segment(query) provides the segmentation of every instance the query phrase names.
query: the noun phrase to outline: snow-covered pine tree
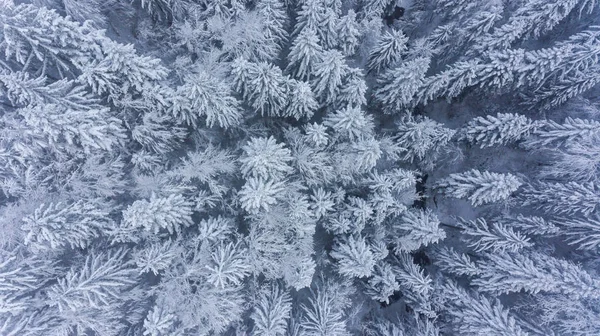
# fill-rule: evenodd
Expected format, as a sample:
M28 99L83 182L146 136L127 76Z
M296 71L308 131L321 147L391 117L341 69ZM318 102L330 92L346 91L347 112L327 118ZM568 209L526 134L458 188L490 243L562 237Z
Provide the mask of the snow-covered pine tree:
M391 225L390 232L390 239L395 245L394 250L398 253L415 251L422 247L438 242L446 238L446 232L439 227L440 222L436 215L431 210L410 210L403 213L401 217L395 219Z
M364 9L363 7L364 15L367 17L379 17L383 15L385 10L389 5L392 2L389 0L367 0L363 2Z
M340 136L347 139L352 140L358 139L362 137L366 137L372 134L374 127L373 117L359 107L353 107L349 106L326 116L324 120L323 125L333 129Z
M291 296L277 283L270 284L270 286L266 285L259 291L258 295L257 302L251 315L254 325L252 332L252 336L281 336L286 335L287 323L290 317L292 308Z
M361 34L356 12L352 9L349 9L347 13L339 19L338 24L338 34L339 46L344 54L346 56L350 56L355 53L360 41Z
M247 177L249 176L267 178L272 178L278 181L294 170L288 163L293 160L290 150L286 148L283 143L277 143L275 137L271 136L267 138L262 137L258 138L251 138L246 145L243 146L244 155L240 160L242 174Z
M352 334L347 331L348 318L344 310L349 308L350 302L348 296L351 295L351 288L345 283L337 283L331 280L326 280L321 277L316 284L314 289L311 289L307 302L300 305L301 313L299 324L299 332L297 335L317 336L324 335L348 336Z
M525 185L523 189L519 194L519 198L522 199L522 206L530 206L552 214L574 214L578 213L588 215L594 212L600 204L600 195L594 182L586 183L569 182L564 183L536 182L538 183Z
M283 195L285 185L281 182L276 182L272 180L259 177L249 177L246 182L239 192L240 201L243 209L251 213L256 213L262 210L269 211L270 207L278 202L278 201Z
M321 100L326 104L331 104L335 102L339 93L342 84L343 78L347 76L349 68L342 53L336 50L327 50L322 53L321 59L314 64L314 76L311 82L316 96L323 99Z
M408 38L401 30L393 30L384 33L380 38L375 47L371 52L369 56L367 67L370 71L377 73L383 70L385 70L399 62L401 59L403 54L407 49L406 43L408 42Z
M379 228L388 218L392 218L400 215L406 211L407 207L402 203L398 202L398 199L392 193L382 192L377 192L370 197L369 200L370 205L373 209L374 213L372 217L372 224ZM378 235L377 241L379 246L383 246L385 240L378 241L383 238Z
M485 6L485 8L480 8L473 10L463 11L461 17L450 21L446 24L438 27L429 35L428 40L432 41L436 47L436 51L444 60L453 58L462 53L469 52L474 41L491 32L497 22L503 18L504 6L496 3L490 3L487 7L485 3L470 3L471 6Z
M435 4L436 4L434 11L440 14L443 18L447 19L452 18L459 15L465 15L465 13L469 13L469 14L473 11L473 7L477 7L478 4L463 0L453 1L455 0L436 0Z
M459 276L465 275L470 276L474 276L480 273L476 263L472 261L470 257L466 254L458 252L452 248L443 246L434 249L433 254L435 265L439 267L442 271Z
M230 94L231 89L227 85L205 72L199 72L185 78L184 84L178 87L170 109L171 114L181 123L194 126L198 125L198 119L204 117L206 126L211 127L217 124L221 127L226 128L236 125L241 121L242 116L240 102Z
M176 317L175 315L164 310L160 305L156 305L149 311L145 319L143 325L144 329L143 336L161 336L167 334L171 335L178 336L182 335L181 330L177 330L173 327L176 323Z
M300 9L297 14L298 15L296 23L294 27L293 35L299 35L304 30L311 30L315 32L318 36L321 36L321 23L323 22L323 18L325 14L326 8L324 0L303 0L300 4Z
M240 243L229 242L227 243L221 242L214 247L209 260L204 267L207 272L204 279L213 286L222 290L233 287L241 286L244 278L250 274L251 270L247 258L247 249Z
M273 35L273 22L263 16L264 12L260 12L257 10L248 11L241 9L237 14L220 18L213 17L211 21L215 26L210 27L210 34L215 34L215 37L222 41L222 48L214 49L210 50L211 53L219 53L221 54L216 61L227 59L244 58L253 62L273 61L277 59L281 50L282 45L278 38ZM200 32L198 37L192 36L186 38L190 40L186 43L192 43L201 48L205 47L201 42L206 40L206 32Z
M460 233L465 236L469 246L477 252L490 251L490 252L503 251L516 252L524 248L532 246L529 238L518 231L514 231L511 227L503 225L501 222L494 222L490 224L483 218L477 218L476 220L470 221L459 219L459 225L464 230Z
M317 109L319 105L313 92L310 85L308 83L291 79L289 82L290 87L288 104L281 115L287 116L291 116L298 120L303 119L310 119Z
M351 143L349 150L347 152L348 158L356 164L349 170L359 174L366 173L376 166L378 160L382 157L382 153L379 141L373 137L363 137Z
M308 134L304 138L301 142L295 143L292 148L292 154L294 158L294 165L305 183L310 186L320 185L323 183L328 183L333 181L336 175L332 165L332 159L324 149L324 145L329 142L329 136L326 132L326 128L321 126L317 128L306 128ZM314 130L317 133L309 133Z
M536 235L549 236L557 234L560 230L555 221L547 220L541 217L535 216L525 216L521 214L515 216L504 216L501 218L497 219L497 221L507 226L514 227L520 231L530 235Z
M283 273L283 279L287 285L297 290L300 290L311 286L315 272L317 268L316 263L310 255L301 255L299 254L308 252L303 251L282 261L283 265L282 269Z
M241 60L237 60L232 65L232 73L238 89L240 88L245 100L258 112L262 115L279 116L287 103L288 99L288 79L284 76L279 68L267 62L252 63Z
M338 271L343 275L350 277L367 277L372 274L375 264L374 256L368 245L363 237L352 235L343 240L337 242L330 253L331 257L337 260L338 264Z
M250 83L251 79L255 77L258 70L256 63L251 62L245 59L240 57L235 59L230 63L231 69L231 74L234 90L241 94L244 100L249 100L251 92Z
M538 147L553 146L561 146L593 139L600 134L600 122L595 120L590 120L569 117L561 124L552 120L546 120L539 126L525 142L526 148L537 149Z
M124 145L125 132L120 119L111 116L110 110L106 108L83 110L66 110L57 105L47 104L42 106L28 107L18 110L18 114L23 118L23 123L28 128L26 132L36 133L44 136L47 148L56 152L69 151L68 146L74 146L81 147L86 154L96 151L110 151Z
M173 243L170 239L162 243L154 243L137 250L133 253L132 260L136 265L140 274L152 272L155 276L159 274L170 267L173 262L181 252L180 247L177 243Z
M544 86L527 95L526 104L533 108L540 107L547 110L562 104L573 98L582 94L596 86L600 81L600 66L594 66L584 72L578 71L570 73L568 76L562 76L551 83Z
M94 202L78 201L73 203L56 203L42 204L36 209L34 213L23 218L23 224L20 228L25 232L24 243L36 250L40 250L64 248L68 247L85 249L95 239L101 236L103 233L114 225L107 211L102 209L102 202Z
M427 117L407 117L397 124L396 133L394 139L397 145L405 149L406 153L403 158L412 162L415 159L423 160L428 156L435 158L437 152L442 150L449 142L456 132L456 131L445 127L441 124Z
M65 79L52 82L48 77L40 76L33 78L27 72L17 71L7 71L4 73L0 72L0 79L8 99L14 107L32 107L37 105L54 104L64 109L82 110L95 109L100 109L99 100L88 92L84 86L80 85L74 81Z
M179 326L183 329L194 329L201 333L222 333L234 323L241 320L241 315L245 310L242 306L245 301L242 292L242 287L237 285L248 272L247 250L238 242L230 239L228 243L224 242L209 244L192 239L183 241L185 245L180 254L162 276L156 294L156 303L166 312L175 315Z
M590 10L594 7L593 3L586 0L555 1L545 2L538 0L525 1L523 6L518 7L515 12L511 15L508 21L501 26L494 29L492 33L485 35L476 42L475 50L482 52L489 50L510 48L511 45L521 37L536 37L548 32L563 20L579 5L587 6Z
M531 251L527 253L512 253L504 251L485 254L485 260L477 263L480 272L472 282L480 291L499 294L504 293L514 293L524 291L533 294L541 292L552 293L560 293L577 297L599 298L600 294L600 280L595 278L579 266L569 261L553 257L539 252Z
M307 28L302 30L293 42L287 57L288 63L286 71L299 79L310 80L314 74L315 64L321 61L323 57L323 48L316 32L314 29Z
M419 174L417 171L413 171L400 168L396 168L385 172L373 172L365 182L366 185L375 192L382 193L400 193L414 188L419 178Z
M321 124L314 123L312 124L307 124L305 127L306 136L309 143L316 147L321 147L325 145L329 142L329 136L327 132L327 127Z
M554 150L546 147L546 151L541 151L545 154L548 154L548 164L541 170L539 178L555 178L563 181L584 182L597 181L600 173L599 166L600 168L600 146L598 146L597 140L582 140L582 141L570 143L566 146L558 150Z
M464 61L459 61L438 74L426 77L423 81L423 84L416 93L413 105L421 104L425 104L438 98L444 96L448 100L457 96L463 92L466 88L476 84L477 80L484 67L481 60L477 59L471 59Z
M439 74L425 78L423 87L419 89L415 103L425 103L444 95L448 100L458 96L468 87L478 86L493 92L515 90L521 87L527 87L536 88L553 79L568 76L574 72L585 72L596 64L590 59L597 59L600 49L596 46L600 43L597 29L591 29L571 36L566 42L559 43L549 48L535 50L517 49L492 50L480 58L476 58L466 61L458 61Z
M148 12L151 16L157 20L165 20L172 16L171 1L167 0L141 0L140 3L141 7Z
M310 198L312 202L311 207L315 212L315 213L318 218L326 216L329 212L333 212L334 210L335 203L332 196L332 193L323 189L324 188L319 188L314 191Z
M107 24L107 19L106 15L107 5L96 0L74 1L64 0L62 2L66 14L76 21L83 23L86 21L93 21L96 26L103 27Z
M218 178L223 175L234 174L237 170L236 158L230 151L209 144L206 148L195 150L197 151L189 151L185 157L181 158L181 162L168 171L166 175L174 177L186 183L193 182L199 182L208 184L209 188L218 182Z
M123 211L123 218L121 226L127 229L133 229L142 228L155 234L159 233L163 229L167 231L171 234L181 232L183 227L187 227L193 224L191 216L193 211L191 202L187 200L180 194L173 194L167 197L159 197L153 194L149 200L137 200Z
M41 288L45 287L51 279L56 273L56 262L48 263L48 260L44 259L42 254L37 254L33 255L25 252L22 247L17 247L11 248L4 244L0 252L0 298L3 303L3 310L0 315L4 322L0 327L3 332L14 328L18 334L19 331L26 332L22 330L28 326L26 322L20 325L15 322L21 318L31 318L35 321L29 325L33 327L37 322L32 310L35 301L35 296ZM9 321L15 323L15 325L10 325Z
M580 72L588 72L592 67L596 67L597 63L595 60L598 56L600 52L600 28L597 25L587 26L585 30L576 33L570 36L567 40L558 42L556 47L568 50L568 52L565 58L560 60L561 68L554 70L561 75L560 77L567 79Z
M530 51L523 49L513 49L490 52L484 60L485 64L479 77L476 81L479 86L490 90L500 90L506 88L510 88L514 89L523 86L535 86L540 85L546 81L551 74L561 67L561 62L565 59L560 57L569 51L567 46L557 46L550 48Z
M234 231L234 221L230 218L226 218L219 216L215 217L210 217L206 219L201 220L198 224L198 238L204 241L214 242L223 241L229 237Z
M47 289L46 303L57 308L68 322L70 314L75 311L81 313L90 310L96 312L100 309L119 309L119 306L125 304L126 293L136 282L136 277L126 261L127 250L121 249L104 253L95 251L87 256L83 264L72 268L54 284Z
M313 336L330 335L349 336L346 326L346 319L343 311L340 306L340 303L335 301L338 297L328 288L318 288L312 291L307 303L301 305L302 313L300 324L301 335Z
M54 67L60 74L72 73L90 60L101 57L102 51L99 43L103 38L99 30L93 29L89 23L82 25L67 18L60 16L55 10L51 10L45 7L38 7L28 4L23 4L18 6L4 7L0 14L1 20L4 24L2 37L5 42L3 53L6 59L14 60L26 70L31 66L42 70L40 75L45 75L45 71Z
M122 97L129 92L134 92L140 94L144 91L150 91L150 88L155 86L157 81L165 79L168 74L168 69L161 65L161 59L138 55L132 43L127 45L117 43L105 37L101 42L103 57L96 61L89 61L82 64L81 74L78 78L78 81L90 87L93 93L100 95L107 93L111 101L118 105ZM127 103L127 98L123 100Z
M400 290L400 285L396 279L396 274L393 269L392 265L384 261L378 261L375 265L373 273L365 286L365 293L375 300L389 304L389 299L396 291Z
M322 20L320 23L319 28L320 38L323 44L326 49L331 49L336 47L339 43L338 31L339 17L333 8L326 8L322 16Z
M576 300L569 296L561 295L554 295L541 297L534 301L535 309L531 309L529 315L532 320L540 321L546 332L550 329L558 334L567 334L575 336L585 336L597 333L600 328L598 321L598 312L593 308L597 300L582 299Z
M425 273L424 269L414 263L411 255L403 253L400 257L395 259L394 271L399 282L401 291L403 295L402 299L408 308L409 308L418 316L422 316L430 318L435 318L437 314L434 307L432 306L433 280L430 275Z
M397 259L397 265L395 265L394 269L397 278L401 286L401 289L418 295L427 296L433 291L432 278L418 265L414 263L410 254L402 253Z
M360 232L370 220L373 213L373 209L372 209L367 201L361 198L357 197L348 197L348 203L346 203L346 209L348 214L352 214L352 216L355 220L354 227L356 232Z
M446 195L457 198L465 198L469 200L473 206L478 206L488 203L501 201L505 200L523 184L516 176L507 173L503 174L473 169L466 172L450 174L449 177L443 179L436 184L436 188Z
M452 320L452 324L456 331L462 335L468 335L477 336L485 334L525 336L531 335L519 325L519 321L497 300L493 301L484 296L470 292L460 287L455 282L448 282L443 288L443 292L446 299L445 304L449 307L446 311Z
M145 114L142 118L142 122L133 128L131 134L131 138L142 146L144 150L161 155L168 153L179 147L187 135L187 131L185 128L175 125L170 117L151 112Z
M256 5L256 10L261 14L265 21L264 23L267 30L268 37L274 40L279 46L283 46L287 39L287 33L286 29L288 24L288 19L283 2L279 0L260 0Z
M350 68L338 95L338 106L342 107L347 106L363 106L367 104L367 85L364 79L364 76L361 69L355 68Z
M499 113L495 116L477 117L470 121L464 128L464 136L469 142L478 144L482 148L498 145L504 145L516 142L525 138L532 132L534 132L539 123L535 122L523 115L511 113Z
M570 244L575 245L580 249L596 251L600 244L600 218L596 215L585 218L565 218L558 221L559 224L563 229L561 233L566 236Z
M412 103L413 97L421 86L426 72L429 67L429 59L425 58L419 58L405 62L398 66L384 72L377 80L378 86L374 92L374 96L380 103L386 112L395 112L407 107Z

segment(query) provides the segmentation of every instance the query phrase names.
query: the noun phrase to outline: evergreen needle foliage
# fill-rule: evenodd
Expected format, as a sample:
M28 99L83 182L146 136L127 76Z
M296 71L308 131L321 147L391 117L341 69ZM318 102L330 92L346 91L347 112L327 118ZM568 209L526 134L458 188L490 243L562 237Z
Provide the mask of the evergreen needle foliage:
M600 274L598 266L600 227L600 2L595 0L138 0L0 0L0 335L15 336L242 336L453 336L600 335Z

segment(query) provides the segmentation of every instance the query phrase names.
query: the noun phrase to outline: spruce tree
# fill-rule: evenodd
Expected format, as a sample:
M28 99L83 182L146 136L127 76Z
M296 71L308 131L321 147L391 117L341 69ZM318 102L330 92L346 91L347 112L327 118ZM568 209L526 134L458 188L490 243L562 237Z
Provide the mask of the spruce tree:
M367 136L371 134L374 128L373 117L369 115L359 107L351 107L349 106L339 110L327 116L324 121L323 125L333 129L341 136L352 140Z
M464 129L465 137L469 142L479 144L481 148L490 147L496 145L504 145L518 141L525 138L535 129L538 124L526 117L521 115L506 113L500 113L495 116L477 117L470 121Z
M104 231L110 229L115 223L109 219L109 215L105 210L101 209L102 203L96 204L91 202L80 201L69 204L58 203L42 204L34 213L23 218L22 230L26 232L24 240L25 244L39 250L63 248L67 247L76 248L85 248L96 238L100 237Z
M375 97L379 101L386 111L391 111L395 112L409 106L413 102L413 97L422 84L426 72L429 67L429 60L425 58L418 58L404 63L383 73L378 79L378 86L374 93Z
M231 95L230 88L205 72L201 72L190 76L186 79L184 84L178 88L176 93L177 97L170 109L172 114L182 123L190 125L196 126L200 117L205 118L205 124L210 127L216 124L225 128L233 126L239 123L241 119L241 111L240 102Z
M479 218L473 221L460 220L460 227L463 228L462 234L466 236L466 240L469 246L478 252L487 251L495 252L496 251L505 251L516 252L532 245L528 237L517 231L498 222L488 224L484 218Z
M181 195L173 194L168 197L160 198L153 194L149 200L140 200L136 201L125 210L123 212L123 221L121 225L129 229L143 228L156 234L161 230L165 229L171 234L181 231L182 227L190 226L193 222L191 218L192 212L192 204Z
M567 236L570 244L576 245L579 249L596 250L600 244L600 220L596 215L595 217L582 219L581 218L567 219L562 219L560 222L563 234Z
M443 193L452 197L468 199L472 205L477 206L487 203L495 202L505 200L523 184L516 176L509 174L503 174L484 171L483 172L473 169L464 173L455 173L437 183L437 188Z
M298 120L303 118L310 119L318 108L318 102L309 84L302 81L290 80L290 95L288 104L284 110L283 115L287 116L291 116Z
M367 85L364 79L364 75L360 69L350 68L348 74L343 83L338 96L338 105L342 107L346 106L362 106L367 104Z
M575 182L561 183L538 182L534 184L526 185L520 194L520 197L523 201L522 205L529 206L543 210L544 212L558 214L574 214L578 213L588 215L595 211L600 202L600 196L599 196L594 183L579 183Z
M316 63L314 69L314 77L312 81L312 85L316 96L321 98L324 103L329 104L335 102L339 93L343 79L348 74L349 68L344 57L338 50L327 50L322 53L322 57L319 62Z
M446 237L446 232L439 227L440 222L436 215L430 211L414 210L410 210L406 212L392 224L392 240L395 244L395 251L400 252L412 252L424 246L441 241Z
M366 294L370 296L373 299L388 304L391 296L400 289L400 285L396 279L396 275L392 267L389 263L380 260L375 266L373 274L369 279L365 289Z
M275 283L270 286L265 286L258 294L258 301L251 316L254 322L254 326L252 334L256 336L263 335L268 335L272 336L281 335L285 335L287 327L287 321L290 317L292 306L289 294L277 284Z
M534 148L552 145L553 146L562 146L585 140L593 139L595 136L600 134L600 122L593 120L589 120L569 117L568 116L562 124L552 120L547 120L542 123L539 128L534 131L531 136L526 140L525 145L530 148Z
M568 261L560 259L537 252L523 253L498 252L491 254L486 254L485 262L478 263L480 272L472 282L480 291L492 293L511 293L523 291L533 294L541 292L566 294L575 297L582 297L597 298L600 294L600 280L596 279L579 266Z
M444 286L443 290L447 299L446 304L450 306L448 313L451 317L455 330L461 334L474 336L483 334L510 335L526 336L530 334L524 330L519 324L517 319L497 300L493 301L481 295L474 293L470 293L466 290L458 286L456 283L450 282Z
M367 277L371 275L375 266L375 262L373 254L366 243L364 238L360 237L350 236L346 240L337 242L330 255L338 261L338 269L341 274L352 277Z
M359 39L361 35L359 23L357 21L356 13L353 9L349 9L346 15L342 16L338 22L338 38L340 42L340 46L345 56L350 56L354 54L359 44Z
M393 139L395 140L396 144L404 149L404 159L412 162L416 159L422 160L429 156L435 158L436 154L447 145L457 131L445 127L441 124L427 117L406 117L397 124L396 134Z
M314 76L315 64L319 62L323 59L323 48L316 32L314 29L307 28L302 30L292 43L291 49L287 57L289 62L286 71L290 73L295 77L300 79L309 80Z
M371 52L369 56L367 67L370 71L379 72L388 68L394 65L401 60L403 54L407 49L406 45L408 38L404 35L402 31L396 30L392 30L392 31L384 33L380 38L376 46Z

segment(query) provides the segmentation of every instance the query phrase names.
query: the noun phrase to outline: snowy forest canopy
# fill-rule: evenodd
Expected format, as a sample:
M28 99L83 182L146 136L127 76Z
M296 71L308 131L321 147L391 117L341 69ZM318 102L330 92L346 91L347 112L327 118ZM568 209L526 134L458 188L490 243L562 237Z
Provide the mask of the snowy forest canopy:
M594 0L0 0L0 336L182 336L187 335L342 336L470 336L600 336L600 2Z

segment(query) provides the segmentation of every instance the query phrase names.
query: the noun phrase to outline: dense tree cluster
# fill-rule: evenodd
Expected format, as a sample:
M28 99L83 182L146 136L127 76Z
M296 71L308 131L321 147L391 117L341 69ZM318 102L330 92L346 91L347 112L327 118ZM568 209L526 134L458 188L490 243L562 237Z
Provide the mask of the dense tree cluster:
M212 335L328 336L543 335L600 335L600 3L592 0L131 0L6 0L0 2L0 335L21 336L128 335L133 336Z

